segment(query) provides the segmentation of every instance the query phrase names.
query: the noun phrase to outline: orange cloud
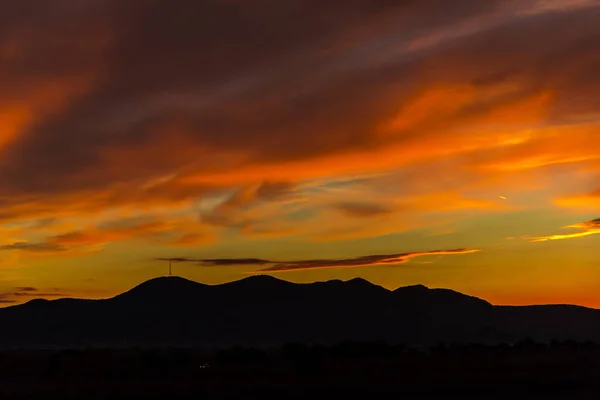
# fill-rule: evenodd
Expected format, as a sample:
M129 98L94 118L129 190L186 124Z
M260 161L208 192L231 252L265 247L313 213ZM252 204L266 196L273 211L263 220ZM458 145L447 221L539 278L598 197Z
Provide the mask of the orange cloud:
M532 238L531 241L534 242L543 242L557 240L571 239L589 236L591 235L600 234L600 219L590 221L581 223L579 223L563 227L566 229L579 229L581 232L577 232L568 234L560 234L548 236Z
M596 209L600 208L600 191L586 194L572 195L559 198L555 200L555 204L561 207L576 208L587 208Z
M366 256L348 259L330 260L308 260L276 263L271 267L258 270L254 272L258 274L309 270L318 269L343 268L372 267L386 265L391 265L404 264L413 258L425 256L435 255L439 256L444 255L452 255L469 254L481 251L477 249L456 249L454 250L442 250L386 255L378 255Z
M158 258L155 260L191 263L206 267L233 266L250 266L271 265L271 266L248 273L254 274L309 270L316 269L343 268L374 267L374 266L403 264L416 257L470 254L482 251L478 249L453 249L451 250L439 250L383 255L370 255L344 259L325 259L286 261L285 262L253 258L244 258L200 259L180 257L166 258Z
M487 154L487 159L483 167L503 171L520 171L561 164L575 164L600 159L598 142L596 137L600 124L596 123L589 124L570 124L546 127L525 131L526 138L519 143L501 148Z
M191 246L206 243L224 230L235 230L250 238L295 235L302 240L335 240L379 235L421 227L462 217L459 211L484 213L513 211L523 206L537 207L540 203L512 202L520 191L557 187L549 168L560 168L567 173L588 169L589 176L597 172L600 89L596 76L599 54L597 12L591 3L506 1L462 2L441 16L430 11L446 5L442 0L404 4L350 0L342 8L334 2L249 5L241 1L224 6L219 2L187 2L176 9L158 1L123 10L116 0L107 0L101 5L85 4L67 9L67 2L43 7L34 21L15 1L2 12L0 42L1 80L6 83L0 96L0 206L0 219L4 225L51 218L58 222L43 229L48 244L63 247L89 247L137 238L159 238L162 243ZM101 212L124 213L131 211L160 214L155 221L124 227L99 226L96 219ZM356 173L379 176L345 192L311 182L341 180ZM564 204L593 203L595 197L569 197L574 185L560 187ZM9 246L35 249L38 241L6 238ZM18 231L39 237L40 227ZM182 214L201 221L178 221ZM201 18L187 25L190 14ZM500 193L511 201L498 202Z
M184 234L177 239L169 243L170 245L177 246L194 246L210 244L215 240L214 236L207 233L202 234L200 233L187 233L189 234Z
M0 251L14 250L19 251L35 253L55 253L62 252L68 250L67 248L60 245L61 244L47 243L16 242L10 244L0 245Z
M62 234L50 238L49 242L59 246L69 247L92 246L105 244L110 242L152 235L170 230L171 226L168 222L157 220L138 220L128 221L126 220L97 227L93 227L86 230L75 231Z
M151 239L164 244L178 246L190 246L210 243L214 238L210 233L205 231L201 225L192 221L184 220L171 220L167 217L157 217L143 216L141 217L125 217L91 225L87 228L67 232L51 236L39 243L19 242L4 246L0 246L0 250L18 250L30 252L59 252L76 249L100 249L103 245L114 242L142 239ZM174 235L177 239L171 239Z

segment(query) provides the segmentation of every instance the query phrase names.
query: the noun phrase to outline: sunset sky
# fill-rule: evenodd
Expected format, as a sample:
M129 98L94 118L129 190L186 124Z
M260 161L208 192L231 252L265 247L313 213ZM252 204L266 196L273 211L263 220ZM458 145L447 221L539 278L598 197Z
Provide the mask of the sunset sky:
M567 303L600 307L600 0L3 0L0 21L0 307L40 297L107 298L166 272L171 257L175 274L210 285L240 279L254 273L268 273L285 280L307 282L362 277L390 289L413 284L450 288L500 304Z

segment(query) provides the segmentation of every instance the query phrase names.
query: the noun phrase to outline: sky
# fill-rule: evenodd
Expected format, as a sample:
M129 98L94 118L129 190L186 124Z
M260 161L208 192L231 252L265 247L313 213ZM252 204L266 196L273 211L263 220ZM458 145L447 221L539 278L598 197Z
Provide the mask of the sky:
M390 289L415 284L452 289L500 304L568 303L600 308L600 12L599 0L178 0L3 0L0 22L0 307L18 304L36 297L107 298L167 272L170 258L176 275L215 285L260 273L301 283L360 277Z

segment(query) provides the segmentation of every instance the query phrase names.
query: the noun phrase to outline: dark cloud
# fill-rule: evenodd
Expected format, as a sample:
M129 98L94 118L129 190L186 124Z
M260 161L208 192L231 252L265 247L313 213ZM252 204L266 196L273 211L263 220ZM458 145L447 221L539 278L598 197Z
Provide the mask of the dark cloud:
M551 107L554 120L599 109L597 75L600 65L598 9L519 16L518 7L534 4L528 1L456 0L449 8L446 0L351 0L231 1L209 0L154 1L114 0L95 1L55 0L51 6L30 0L5 0L0 25L0 79L3 83L0 108L23 101L32 111L6 144L0 142L0 204L11 217L61 210L77 202L73 212L133 203L184 201L206 193L207 187L180 184L177 177L213 175L269 163L303 161L352 151L385 147L391 139L403 143L427 132L430 127L449 127L455 121L510 104L545 89L555 94ZM376 129L429 87L470 83L483 88L506 81L518 82L518 89L506 95L478 98L445 114L433 109L427 119L385 140L376 135ZM204 217L216 225L245 225L248 221L229 220L220 213ZM265 185L258 195L277 196L286 188ZM248 178L253 181L263 180L262 172Z
M383 38L403 41L430 28L456 23L472 16L484 15L502 2L459 1L449 10L444 1L381 1L352 0L340 5L339 1L262 1L256 2L207 0L171 2L164 0L145 2L114 0L82 2L60 0L48 6L23 7L13 0L3 9L5 38L0 46L18 49L5 54L6 80L13 86L5 93L24 91L23 87L45 84L72 86L73 77L82 77L84 89L75 93L63 107L33 124L4 156L0 168L4 191L46 192L71 188L82 189L152 177L190 164L211 165L211 149L243 150L260 158L294 158L332 151L341 145L362 146L368 139L368 127L381 106L367 99L365 90L381 91L389 82L389 76L379 80L379 71L344 74L332 70L337 54L351 46ZM339 115L362 114L365 123L343 122ZM165 138L165 131L177 131L172 141ZM111 169L110 161L125 163ZM327 85L331 76L340 77Z
M276 263L271 267L261 269L255 272L282 272L315 269L340 268L370 267L384 265L402 264L412 258L431 255L451 255L472 253L479 250L461 249L456 249L452 250L444 250L421 252L406 253L383 255L372 255L346 259L318 260L307 260L291 262Z
M355 217L369 217L385 215L394 212L393 208L381 204L362 202L342 202L334 206L335 209L343 213L348 216Z
M123 230L136 229L140 227L150 226L157 223L157 219L152 216L137 216L135 217L130 217L112 220L98 224L97 227L98 229L108 231L119 231Z
M38 291L38 289L34 287L16 287L15 289L19 292L34 292Z
M217 266L238 265L262 265L272 263L272 261L265 260L252 258L245 259L243 258L236 259L207 259L199 260L199 263L204 266Z
M63 293L59 288L53 288L48 291L41 291L40 289L33 287L15 287L15 291L6 293L0 293L0 304L11 304L20 302L24 298L58 298L71 297L71 295L67 293Z
M54 292L39 292L34 293L28 292L15 292L10 294L13 296L20 297L70 297L70 295L66 293Z
M68 249L62 246L50 243L40 242L42 243L19 242L15 242L15 243L3 245L0 245L0 250L17 250L21 251L37 253L54 252L58 252L67 251Z
M221 259L205 259L185 258L177 257L175 258L157 258L156 260L162 261L185 262L190 262L197 263L203 266L216 266L239 265L260 265L272 263L272 261L265 260L261 259L251 258Z
M223 201L211 209L201 213L200 220L206 224L224 227L243 229L252 229L252 227L260 223L250 212L252 208L266 202L276 202L291 198L295 193L297 189L297 185L289 182L276 182L266 181L256 185L246 186L239 188L232 193Z
M266 181L261 184L256 191L256 198L259 199L264 200L281 199L293 195L296 189L297 189L297 185L291 182L276 182Z
M14 13L33 34L22 37L16 36L19 45L30 50L14 57L20 68L15 80L23 84L32 74L35 79L57 79L64 76L92 75L89 89L62 111L38 123L9 153L0 171L16 173L18 167L37 167L39 173L10 180L14 189L44 191L76 186L80 188L158 174L184 163L196 161L199 154L164 144L162 157L156 157L151 163L135 164L135 170L106 168L106 150L116 149L125 157L159 141L166 128L184 132L180 140L210 148L248 147L259 142L265 146L265 151L282 150L279 145L285 136L274 135L274 128L278 129L293 116L287 114L295 104L290 104L277 115L262 117L251 110L237 110L238 104L223 104L222 99L259 84L275 70L286 71L297 58L337 44L335 37L355 30L355 24L373 25L395 7L383 1L370 6L361 1L353 1L341 8L337 5L295 1L289 2L261 2L251 5L245 2L181 1L176 6L166 1L138 2L109 0L102 2L89 2L62 14L57 11L41 14ZM245 121L248 132L241 132L214 112L224 106ZM99 35L105 37L105 47L90 40ZM70 144L68 153L57 143L62 140ZM61 1L58 9L67 8L72 2ZM288 140L306 140L286 134ZM40 60L45 60L43 71L39 70ZM249 121L249 112L257 116Z
M158 258L157 260L167 261L190 262L205 267L228 266L250 266L271 265L269 267L257 270L256 273L269 273L315 269L340 268L371 267L381 265L403 264L412 258L433 255L453 255L468 254L480 251L476 249L453 249L451 250L440 250L382 255L372 255L343 259L326 259L304 260L285 262L261 259L249 258L219 259L172 258Z
M155 260L159 261L163 261L182 262L197 262L198 260L190 258L180 257L177 257L173 258L156 258Z
M33 227L38 229L41 228L45 228L52 227L57 222L56 218L52 218L50 217L48 218L43 218L35 221Z

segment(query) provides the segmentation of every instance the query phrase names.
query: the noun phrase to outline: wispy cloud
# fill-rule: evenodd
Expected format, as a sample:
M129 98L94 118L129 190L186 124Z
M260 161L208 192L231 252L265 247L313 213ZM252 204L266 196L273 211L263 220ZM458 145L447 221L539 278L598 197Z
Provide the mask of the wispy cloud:
M271 273L306 270L321 269L371 267L385 265L403 264L414 258L426 256L436 256L469 254L482 251L478 249L452 249L450 250L438 250L419 252L400 253L381 255L371 255L342 259L319 259L288 261L279 261L263 259L251 258L213 259L178 258L158 258L156 260L178 262L191 262L204 267L227 266L263 266L268 265L270 266L249 273Z
M318 269L370 267L385 265L403 264L416 257L466 254L474 253L480 251L476 249L455 249L453 250L442 250L382 255L371 255L345 259L338 259L306 260L290 262L275 263L273 266L256 271L256 273L296 271Z
M51 219L59 214L88 215L120 206L162 207L184 201L192 201L216 188L228 190L265 181L291 181L258 190L259 199L282 195L302 179L329 179L355 173L376 173L413 162L489 147L496 142L492 133L470 128L473 124L505 130L542 124L547 114L581 115L598 109L594 68L598 48L595 0L462 1L442 16L434 11L447 4L442 0L402 2L349 0L345 2L260 2L184 2L175 9L166 2L146 2L143 7L120 9L118 0L86 3L74 8L65 0L54 6L42 5L38 20L33 21L18 0L9 0L0 18L3 29L0 51L7 68L0 106L0 146L4 151L0 190L6 219ZM234 202L203 217L219 226L237 222L230 209L245 207ZM39 69L50 48L56 61ZM556 89L553 97L538 93L540 87ZM548 18L543 15L558 10L573 11ZM546 148L531 146L527 153L544 152ZM112 79L109 85L102 84L108 70ZM71 45L55 48L51 45L67 41ZM198 17L197 23L188 24L190 14ZM451 130L453 141L442 140Z
M229 259L225 258L221 259L200 259L184 257L176 257L172 258L157 258L156 260L162 261L183 262L192 262L197 263L204 266L216 266L239 265L259 265L273 263L272 261L254 258L235 258Z
M15 289L19 292L34 292L38 291L38 289L34 287L24 286L26 287L16 287Z
M600 208L600 189L596 189L596 190L588 193L580 194L575 194L556 199L555 202L558 206L564 207L581 209L584 208L592 209L596 209Z
M28 292L15 292L11 294L12 296L21 297L34 297L38 298L49 297L67 297L71 296L67 293L55 292L39 292L34 293Z
M557 234L548 236L536 237L529 239L533 242L543 242L557 240L573 239L578 238L584 237L597 234L600 234L600 219L596 219L590 221L569 225L562 228L565 229L578 229L579 232L570 233L566 234Z
M27 286L20 287L15 287L14 291L2 293L0 293L0 304L10 304L22 302L24 298L56 298L71 297L71 295L67 293L63 292L58 288L45 289L41 290L39 288Z
M152 241L159 241L168 245L177 246L195 246L210 243L215 237L201 225L191 213L187 217L173 216L165 216L157 217L149 215L101 220L72 231L70 224L65 225L69 230L51 235L40 241L31 242L27 241L18 241L0 246L0 251L18 250L27 252L40 253L65 252L71 250L99 250L105 245L112 242L142 239ZM27 228L21 228L19 234L27 234Z
M173 226L169 221L161 220L151 217L137 217L133 218L126 218L109 221L87 229L69 232L54 236L48 239L48 244L63 247L91 246L104 244L112 241L129 239L138 237L149 236L170 230Z
M565 12L588 8L599 7L600 5L600 1L596 0L537 0L531 8L526 8L519 12L521 14L527 15L548 13L553 12Z
M181 247L190 246L196 246L204 244L209 244L214 240L214 236L208 233L187 233L189 234L184 234L175 240L169 243L170 245L175 246L183 246Z
M67 251L67 248L57 244L42 242L38 243L24 242L17 242L13 243L0 246L0 250L17 250L26 252L41 253L51 253Z
M390 214L394 212L394 208L384 205L375 203L363 202L340 202L334 206L335 209L347 216L354 217L370 217L386 215Z

